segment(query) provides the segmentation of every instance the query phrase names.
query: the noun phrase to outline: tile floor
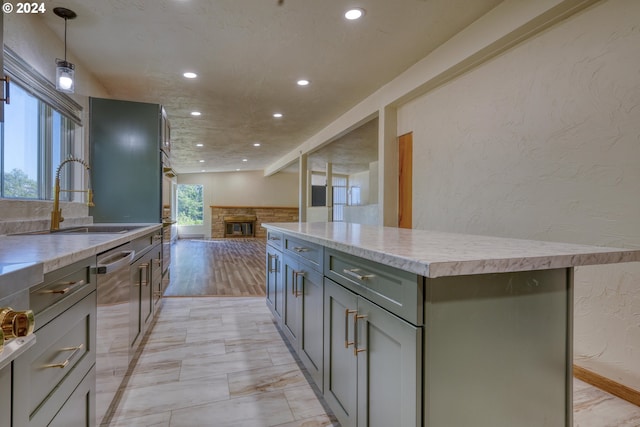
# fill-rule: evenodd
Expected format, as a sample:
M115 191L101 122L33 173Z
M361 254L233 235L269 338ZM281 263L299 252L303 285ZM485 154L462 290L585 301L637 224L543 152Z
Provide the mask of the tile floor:
M337 422L327 413L276 330L263 298L203 297L199 298L166 298L134 371L130 377L110 426L115 427L153 426L158 427L201 427L205 426L226 427L267 427L271 426L292 427L338 426ZM603 392L575 379L574 388L574 427L640 427L640 408Z

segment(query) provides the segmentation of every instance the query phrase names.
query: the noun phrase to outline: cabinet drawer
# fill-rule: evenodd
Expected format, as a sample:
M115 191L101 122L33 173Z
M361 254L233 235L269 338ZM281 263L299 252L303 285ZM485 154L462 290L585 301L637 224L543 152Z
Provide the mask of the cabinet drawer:
M137 259L153 247L153 246L162 242L162 230L160 229L156 231L135 239L132 242L133 249L135 252L135 258Z
M94 411L95 391L94 387L95 379L95 369L93 367L69 397L55 416L47 426L53 427L85 426L89 427L95 425L95 415Z
M423 325L423 305L424 279L418 275L361 258L330 249L325 249L325 275L340 284L391 312L403 319L415 325Z
M267 244L277 249L282 250L283 244L283 234L279 232L268 230L267 233Z
M321 272L323 267L323 247L319 245L306 241L293 238L288 236L284 236L284 249L288 252L296 255L310 263L312 267Z
M84 297L95 289L95 274L91 271L91 267L95 264L95 258L94 257L78 262L45 275L43 284L30 288L29 303L30 308L34 313L36 322L35 323L36 331L50 321L58 314Z
M21 363L25 363L30 375L28 379L23 378L29 388L28 393L28 411L31 415L50 399L54 390L61 387L73 374L79 372L82 378L95 363L95 345L93 341L93 333L95 329L96 293L94 291L82 300L65 311L49 323L38 330L36 344L19 359Z

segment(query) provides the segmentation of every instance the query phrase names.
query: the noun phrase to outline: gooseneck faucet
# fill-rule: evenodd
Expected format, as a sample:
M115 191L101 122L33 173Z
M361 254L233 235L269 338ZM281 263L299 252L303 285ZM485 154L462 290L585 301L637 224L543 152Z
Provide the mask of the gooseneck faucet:
M56 170L54 194L54 200L53 209L51 213L51 223L50 230L53 231L60 229L60 223L64 221L64 217L62 215L62 211L59 205L60 203L60 192L87 192L88 201L87 205L90 207L95 206L93 202L93 194L90 185L90 176L88 176L87 186L87 190L82 190L60 189L60 173L63 166L68 163L73 162L77 162L81 164L85 167L86 171L90 171L90 166L85 160L73 157L69 157L60 164Z

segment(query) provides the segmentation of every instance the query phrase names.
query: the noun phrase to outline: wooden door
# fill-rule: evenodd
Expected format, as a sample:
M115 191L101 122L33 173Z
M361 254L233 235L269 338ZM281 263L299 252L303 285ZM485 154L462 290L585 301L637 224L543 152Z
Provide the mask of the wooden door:
M398 137L399 155L399 170L398 207L398 227L412 229L412 134L411 132Z

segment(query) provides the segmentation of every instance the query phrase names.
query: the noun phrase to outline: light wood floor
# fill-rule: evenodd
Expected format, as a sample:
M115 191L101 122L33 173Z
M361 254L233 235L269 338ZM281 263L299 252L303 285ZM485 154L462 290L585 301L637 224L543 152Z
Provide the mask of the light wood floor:
M212 240L178 240L172 248L171 281L164 296L264 296L266 243L265 239L247 238L229 238Z

